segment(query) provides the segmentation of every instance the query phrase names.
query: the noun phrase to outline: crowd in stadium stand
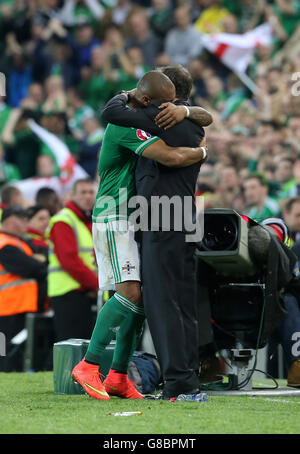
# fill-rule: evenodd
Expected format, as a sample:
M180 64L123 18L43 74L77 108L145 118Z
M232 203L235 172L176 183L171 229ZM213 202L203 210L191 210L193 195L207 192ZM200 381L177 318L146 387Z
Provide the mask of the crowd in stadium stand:
M6 76L6 96L0 96L0 183L2 189L24 180L37 177L60 178L61 168L49 143L42 140L29 126L30 119L58 137L66 146L76 161L97 184L97 163L105 126L101 119L101 110L109 99L122 90L130 90L136 87L137 82L147 71L166 65L180 64L188 68L195 81L190 104L201 106L213 114L214 122L205 130L210 157L202 167L197 184L196 195L204 195L205 208L232 208L259 221L271 216L283 216L293 233L300 232L300 184L300 89L298 81L300 73L300 0L139 0L0 0L0 72ZM268 46L259 43L248 66L247 75L256 89L251 88L215 56L206 50L201 38L206 34L219 33L243 34L264 23L270 23L273 31L272 45ZM23 193L17 201L25 206L36 205L36 199ZM61 207L68 199L69 193L62 192L58 184L55 188ZM1 197L2 209L8 201Z
M229 0L100 0L16 0L0 0L0 71L6 75L6 96L0 99L0 152L1 156L0 179L2 184L37 176L59 176L60 169L50 149L29 129L27 119L32 118L63 141L82 168L96 181L98 155L105 126L101 120L101 110L107 101L122 89L129 90L135 87L140 77L149 70L164 65L179 63L187 67L195 80L191 104L203 106L213 114L214 122L206 131L210 158L202 168L198 182L197 195L205 195L205 207L231 207L242 213L248 212L257 220L282 214L285 199L298 195L300 180L300 96L293 96L293 85L297 88L297 79L291 79L300 69L299 23L300 15L300 1L278 0L271 1ZM273 28L273 42L271 46L258 45L246 72L256 87L256 91L250 90L237 75L206 50L200 41L204 34L221 32L242 34L267 21Z

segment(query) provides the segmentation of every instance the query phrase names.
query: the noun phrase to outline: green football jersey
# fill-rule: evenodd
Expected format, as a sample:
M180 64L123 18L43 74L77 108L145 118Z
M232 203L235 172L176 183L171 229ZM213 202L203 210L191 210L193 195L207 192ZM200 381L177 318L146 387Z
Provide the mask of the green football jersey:
M277 202L277 201L269 197L266 200L264 205L261 211L258 211L256 207L252 207L248 210L247 215L252 219L259 223L268 218L275 217L279 217L280 215L280 207Z
M135 178L135 169L138 158L148 146L160 138L155 136L154 137L142 130L133 128L123 127L111 124L107 124L102 143L99 160L99 187L93 211L93 222L105 222L118 219L127 219L133 209L128 209L128 202L130 198L136 195Z

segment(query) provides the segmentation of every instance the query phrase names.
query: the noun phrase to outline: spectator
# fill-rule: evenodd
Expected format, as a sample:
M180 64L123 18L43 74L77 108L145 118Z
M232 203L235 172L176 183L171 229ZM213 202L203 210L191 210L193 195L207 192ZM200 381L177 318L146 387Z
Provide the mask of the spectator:
M45 177L51 177L55 175L56 173L56 167L53 159L51 155L45 154L41 154L37 159L37 176L42 178Z
M128 47L124 50L124 39L119 29L114 26L110 26L106 31L103 46L106 50L108 55L107 62L106 71L105 71L107 79L110 80L115 91L135 89L140 74L142 75L150 69L145 65L142 51L140 47Z
M287 156L282 156L278 161L276 166L275 175L275 180L279 183L280 187L278 198L285 199L297 195L297 189L296 182L293 171L294 167L294 160Z
M184 66L188 65L189 61L193 58L200 56L202 49L201 36L192 25L191 20L190 8L187 6L180 6L175 11L174 16L176 27L169 31L166 37L165 46L165 52L172 60L172 64L181 64Z
M144 57L144 61L146 66L152 69L154 67L155 61L156 56L159 50L159 41L152 32L150 28L149 21L146 11L135 12L130 18L131 34L131 38L128 39L126 43L126 48L131 47L140 47Z
M1 209L2 209L15 206L19 206L24 207L24 201L22 192L17 188L12 185L8 184L6 184L2 186L1 193Z
M257 26L263 17L265 4L264 1L260 1L254 2L251 0L242 0L238 2L228 1L222 2L226 8L237 18L238 26L238 33L244 33L251 30Z
M22 106L31 110L36 111L40 111L42 107L42 105L44 101L44 94L43 85L35 82L29 86L28 91L28 95L23 101Z
M289 235L292 241L291 242L293 245L297 245L297 249L300 252L300 197L299 196L288 199L284 205L283 210L283 218L289 230ZM300 258L300 253L296 255Z
M163 50L164 45L164 41L168 32L171 30L174 25L174 18L173 11L170 4L170 0L152 0L152 9L150 17L150 26L153 32L160 41L160 50Z
M49 77L57 75L62 77L63 83L65 88L67 88L78 83L79 82L80 60L80 49L76 45L74 41L71 37L65 36L67 37L52 39L49 45L50 55L52 61L49 70Z
M146 72L150 70L150 68L146 66L144 62L144 58L141 49L138 47L128 47L126 53L131 67L127 73L127 81L124 76L122 82L121 80L120 87L122 83L123 90L127 88L129 90L135 88L137 84L137 82Z
M22 99L26 97L28 93L28 89L32 81L32 70L31 65L27 62L24 54L14 54L11 59L13 60L9 74L8 97L10 107L18 107Z
M44 25L47 25L53 18L55 19L59 19L61 13L60 6L60 1L58 0L45 0L40 4L39 4L35 12L35 18L39 18L43 21Z
M285 292L282 293L282 300L285 311L285 314L281 322L276 326L268 340L268 354L271 359L278 344L281 344L284 354L284 363L288 370L287 377L287 385L291 387L300 387L300 356L298 351L294 347L294 333L298 331L300 322L300 300L296 283L296 288L291 288ZM281 219L277 220L273 218L265 221L265 223L275 231L278 238L287 245L288 235L286 231L286 227ZM299 261L300 257L299 252L299 244L296 244L291 248L298 258L298 263L296 262L294 270L294 276L297 277L299 272ZM292 199L291 205L299 203Z
M35 201L37 205L40 205L46 208L50 212L50 216L54 216L62 207L61 202L56 192L52 189L47 187L42 187L44 188L39 189L36 195Z
M234 166L225 166L220 170L219 175L219 180L218 185L216 191L217 201L214 207L225 208L234 208L235 204L235 200L241 195L241 180Z
M40 145L34 136L28 128L27 119L28 110L22 104L20 107L12 110L9 116L2 133L2 141L4 148L6 160L11 163L17 165L21 178L22 179L31 177L35 174L36 168L36 159L40 150ZM30 116L33 116L33 112L30 110ZM26 103L27 99L25 99L22 103Z
M48 254L48 243L46 237L46 231L49 225L50 217L50 213L48 209L38 205L34 205L27 209L28 222L28 226L26 236L31 239L34 245L39 248L39 253L43 253L47 258Z
M98 282L91 229L92 229L92 220L91 215L95 199L95 192L93 180L87 179L75 182L71 199L61 211L51 218L50 225L50 244L48 286L48 294L51 299L51 305L54 311L54 325L56 340L58 341L70 338L90 339L93 330L95 314L92 307L97 304Z
M65 111L67 103L66 96L64 89L63 78L59 75L52 75L45 81L46 95L46 99L44 103L42 108L43 112L48 113L57 112L61 112Z
M32 58L33 64L33 72L35 80L44 82L45 79L53 75L58 75L62 77L65 87L78 83L79 67L79 51L73 38L63 26L59 20L52 18L45 28L39 21L37 25L33 22L34 27L32 32L35 36L35 45Z
M46 237L46 230L48 229L50 218L50 213L48 209L42 206L37 205L33 205L28 208L26 212L28 219L28 225L27 230L25 236L33 245L36 253L40 254L45 257L46 262L48 263L48 259L49 245L48 240ZM46 312L49 308L49 299L47 295L47 278L43 282L43 286L39 285L39 295L38 302L39 300L38 308L39 312Z
M68 103L70 107L69 116L70 119L68 123L73 135L78 139L81 140L84 134L83 129L83 123L86 118L94 116L94 110L88 105L84 101L84 97L78 88L73 87L68 89L67 93L68 97Z
M75 32L76 46L78 50L79 54L78 58L80 67L86 66L90 66L91 56L91 50L96 46L100 45L100 40L94 36L94 32L92 26L90 22L84 22L79 24Z
M88 104L96 111L103 108L105 104L110 98L114 92L115 85L113 81L111 80L108 68L108 50L103 46L95 46L91 52L91 67L83 67L81 71L81 80L80 87Z
M40 118L40 125L44 128L57 136L67 147L71 153L76 156L78 152L78 146L79 148L78 139L74 136L73 136L70 129L68 125L68 118L66 112L51 112L44 115ZM56 175L60 175L60 169L57 157L52 148L46 143L42 141L39 141L40 154L46 154L50 155L53 159L55 163L56 167Z
M59 14L59 18L63 24L67 26L72 27L80 26L80 24L89 21L93 23L99 20L103 17L104 13L104 8L99 1L95 0L85 0L81 1L73 0L66 0Z
M286 143L290 145L294 149L298 152L300 151L300 116L292 116L289 120L288 125Z
M99 121L94 117L86 118L83 123L84 137L81 144L80 152L78 158L78 163L88 174L91 178L95 179L97 170L97 166L102 139L104 134L104 129L100 126Z
M222 81L219 77L215 76L210 78L205 81L205 85L207 94L208 101L212 106L214 109L220 112L222 111L225 104L225 102L228 96L224 88L224 85Z
M4 333L6 337L7 347L7 358L1 363L4 367L4 371L23 371L22 352L9 341L25 327L25 314L29 312L36 312L38 309L38 295L44 301L46 294L39 293L39 283L41 283L40 289L45 288L44 284L47 273L47 266L45 257L39 254L35 253L33 246L28 244L24 238L27 228L28 221L26 211L19 207L15 206L9 208L5 208L2 213L2 227L0 233L0 267L1 271L0 284L0 331Z
M7 182L20 180L20 173L18 169L18 167L13 164L7 162L4 157L4 151L2 145L0 141L0 187Z
M227 9L223 7L221 0L201 0L200 4L204 8L200 15L196 21L195 24L196 29L202 33L217 33L224 32L223 23L224 19L228 17L230 13Z
M126 21L129 15L132 10L132 5L130 0L118 0L116 6L113 10L109 12L110 16L110 22L118 26L122 26Z
M300 17L300 6L299 2L292 2L288 0L276 0L273 4L269 5L268 10L271 17L275 13L278 26L282 27L282 39L292 36L295 30L299 23Z
M273 199L268 196L268 185L266 179L262 176L258 174L250 174L244 182L243 186L245 199L247 210L247 215L251 218L258 222L262 222L265 218L280 217L280 208L277 202Z
M117 0L116 3L115 8L108 8L105 13L105 15L102 22L104 26L113 25L118 26L122 33L126 39L131 32L130 27L130 17L136 12L141 10L140 4L133 3L129 0Z
M207 94L205 83L203 79L203 73L205 69L205 65L200 58L192 58L189 62L188 69L192 76L194 85L194 91L193 96L196 97L201 97L206 98Z
M5 125L8 120L11 110L10 106L7 105L4 100L6 99L0 95L0 135L1 135Z

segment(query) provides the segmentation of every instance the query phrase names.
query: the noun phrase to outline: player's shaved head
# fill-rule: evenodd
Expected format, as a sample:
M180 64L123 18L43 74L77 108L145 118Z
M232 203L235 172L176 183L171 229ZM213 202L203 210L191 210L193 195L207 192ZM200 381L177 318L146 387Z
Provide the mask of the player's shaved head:
M149 105L151 102L159 100L172 101L175 97L176 92L174 84L172 82L166 75L159 71L154 70L150 71L143 76L138 83L135 95L135 98L137 101L145 106Z

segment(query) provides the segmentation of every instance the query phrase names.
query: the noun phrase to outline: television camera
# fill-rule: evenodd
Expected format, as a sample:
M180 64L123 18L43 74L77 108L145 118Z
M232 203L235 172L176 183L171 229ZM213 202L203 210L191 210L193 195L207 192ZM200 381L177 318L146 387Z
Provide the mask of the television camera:
M292 280L293 258L289 250L283 243L287 230L283 222L277 218L268 220L262 225L247 217L239 215L236 211L228 209L210 209L204 211L204 235L202 240L197 246L196 256L197 262L197 278L200 289L206 287L210 308L213 337L218 349L226 360L229 383L226 389L237 390L252 390L252 376L255 369L258 350L265 346L272 331L278 321L284 314L284 310L280 303L280 295L284 286ZM201 292L197 298L201 303ZM277 273L282 277L277 281Z

